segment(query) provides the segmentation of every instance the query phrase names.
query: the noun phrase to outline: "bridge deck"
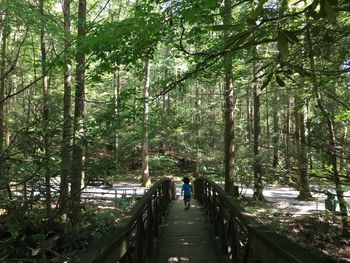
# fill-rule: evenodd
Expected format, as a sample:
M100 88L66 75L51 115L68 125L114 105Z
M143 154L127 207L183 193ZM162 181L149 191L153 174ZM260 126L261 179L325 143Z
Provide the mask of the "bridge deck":
M219 253L216 247L214 238L207 226L207 218L204 211L194 200L191 200L191 209L185 211L183 200L174 200L170 206L168 212L161 227L156 247L153 263L167 263L180 262L201 263L206 262L215 263L219 263L223 262L222 258Z

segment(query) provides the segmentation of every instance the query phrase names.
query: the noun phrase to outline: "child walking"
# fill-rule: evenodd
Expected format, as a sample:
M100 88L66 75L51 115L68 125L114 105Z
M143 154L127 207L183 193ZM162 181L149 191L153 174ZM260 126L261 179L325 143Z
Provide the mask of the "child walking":
M191 196L193 192L192 185L190 183L190 179L188 177L184 177L183 182L184 184L182 186L181 195L185 196L184 197L185 210L186 209L190 209L190 202Z

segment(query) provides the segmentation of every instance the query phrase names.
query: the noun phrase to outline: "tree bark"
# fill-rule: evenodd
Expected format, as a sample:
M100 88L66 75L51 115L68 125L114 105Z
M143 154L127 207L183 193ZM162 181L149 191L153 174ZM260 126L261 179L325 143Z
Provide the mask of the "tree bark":
M301 109L296 109L295 116L295 124L296 144L297 148L298 170L298 186L299 194L297 198L300 200L311 200L312 196L310 192L309 180L308 169L308 154L306 138L305 119L305 105L303 105ZM298 107L299 103L305 103L298 100L300 99L296 97L295 102L296 100L296 107Z
M270 123L269 116L270 118L269 107L269 96L266 96L266 100L265 105L266 105L265 109L266 111L265 115L266 125L266 145L271 145L270 142L271 141L270 138ZM268 90L269 86L265 87L265 94L269 94L270 91Z
M6 75L5 77L6 59L6 54L7 44L8 32L6 22L6 15L2 16L0 21L2 26L0 29L1 36L1 55L0 60L1 58L0 65L0 156L5 152L4 124L5 120L4 119L5 104L4 100L5 90L5 83ZM0 178L5 178L4 183L7 190L8 199L12 199L12 195L10 187L9 180L6 175L4 161L0 159Z
M162 139L159 146L160 148L159 152L164 155L167 149L168 145L167 146L168 142L169 133L167 127L168 116L170 108L170 94L166 92L163 96L163 105L162 112L163 110L162 120L162 126L161 131ZM165 54L165 63L164 78L164 82L165 80L166 82L169 77L170 59L170 49L166 47Z
M150 63L148 59L145 64L144 75L144 104L143 125L143 129L142 150L142 186L144 186L148 187L151 185L151 181L149 175L149 161L148 163L149 155L148 157L149 151L148 139L149 119L149 96L150 74Z
M234 136L234 124L235 106L235 102L233 82L233 76L232 72L233 68L232 57L232 52L227 52L224 56L224 69L225 77L224 98L225 102L224 109L225 129L224 142L225 146L224 151L225 158L224 162L225 166L225 192L230 195L234 195L234 175L235 161L234 157L235 153ZM231 8L232 0L224 0L224 11L223 15L224 21L224 25L232 25L232 6ZM230 34L225 32L226 46L229 42L229 38Z
M256 62L254 60L253 65L253 78L255 81L253 85L254 103L254 117L253 121L254 139L253 149L254 155L253 165L254 179L254 192L253 197L257 200L264 201L265 199L263 195L262 173L262 169L260 157L261 140L260 137L261 133L260 118L260 94L261 92L259 84L257 80L257 70L258 70ZM256 47L253 54L257 53Z
M66 65L66 69L64 73L64 86L63 109L63 130L62 137L61 160L61 171L60 194L59 202L60 204L60 210L62 214L67 213L69 193L68 192L68 184L70 176L71 162L71 144L72 130L71 107L71 95L72 91L71 68L71 60L69 56L69 52L71 48L71 29L70 8L70 4L71 0L64 0L63 7L64 22L65 42L64 64Z
M83 173L83 155L85 146L84 141L84 137L85 133L84 128L84 119L85 97L85 55L83 51L82 45L85 35L86 13L86 0L79 0L78 15L78 27L77 50L76 61L77 65L76 74L75 99L74 120L74 126L73 149L72 157L71 176L72 176L71 181L71 219L74 223L78 222L80 218L81 184Z
M285 167L287 171L287 175L286 182L289 182L291 178L291 146L290 148L291 142L291 120L292 106L292 102L290 97L288 96L287 108L286 117L286 122L285 149Z
M249 147L251 147L252 137L252 128L251 111L251 103L250 99L251 87L250 85L247 85L246 92L246 127L247 131L246 132L246 142L248 143Z
M278 99L278 94L276 90L274 90L273 98L272 102L273 112L273 159L272 166L275 170L278 167L279 163L279 118Z
M119 111L119 100L121 85L120 75L120 71L118 68L115 73L115 77L114 94L114 108L115 118L118 119ZM117 165L118 160L119 156L119 139L118 132L116 128L114 128L114 138L113 155L115 164Z
M195 117L196 137L196 162L195 177L199 176L200 172L200 144L201 128L200 130L201 122L201 103L200 90L200 86L197 82L196 84L196 95L195 106L196 112Z
M50 151L49 118L49 85L48 80L46 63L47 63L46 59L47 55L46 46L46 37L44 21L45 21L44 6L44 0L40 0L39 5L41 15L42 23L40 37L41 61L41 69L43 77L42 81L43 103L43 118L42 122L44 149L44 160L43 165L44 163L45 179L45 187L46 209L47 217L49 217L51 210L51 186L50 182L51 178L50 163Z

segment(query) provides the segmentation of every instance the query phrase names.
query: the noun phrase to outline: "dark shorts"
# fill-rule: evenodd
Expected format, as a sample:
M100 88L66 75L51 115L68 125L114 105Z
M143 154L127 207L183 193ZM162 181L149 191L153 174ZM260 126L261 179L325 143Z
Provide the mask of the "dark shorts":
M190 201L191 197L191 195L184 195L184 201Z

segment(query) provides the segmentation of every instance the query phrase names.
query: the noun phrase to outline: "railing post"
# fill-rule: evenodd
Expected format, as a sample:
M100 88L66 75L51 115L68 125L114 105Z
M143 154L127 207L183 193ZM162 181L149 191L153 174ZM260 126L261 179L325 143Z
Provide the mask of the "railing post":
M238 250L239 238L237 230L237 226L235 217L232 211L230 211L229 223L228 230L228 238L231 250L230 252L231 256L231 262L236 263L234 262L239 262L238 254Z
M204 184L203 180L199 179L196 179L194 183L194 198L198 200L201 205L203 206L204 200Z
M156 192L152 199L153 208L154 218L154 223L156 227L154 229L154 236L157 237L159 233L158 228L159 221L158 217L159 217L158 205L157 196L157 192Z
M220 200L219 204L218 221L217 219L219 226L219 233L221 250L224 255L227 255L228 251L227 244L227 238L226 231L224 214L223 205L221 201Z
M147 206L147 227L146 232L147 238L146 236L147 248L148 256L151 256L153 251L153 231L154 223L152 203L152 201L151 199Z
M160 193L159 189L157 189L155 197L155 203L156 209L155 207L156 211L155 209L156 213L156 224L159 225L160 225L161 221L160 223L161 220L160 219L161 216L159 215L161 214L160 207Z
M176 189L175 182L171 181L170 180L171 185L171 189L172 195L171 196L172 200L175 200L176 196Z
M158 193L158 200L159 212L158 217L159 215L159 226L162 223L163 219L164 212L163 211L164 204L163 195L162 187L160 187Z
M211 221L212 222L214 223L214 232L215 236L218 236L219 232L218 225L218 220L216 220L216 215L218 214L217 211L218 211L217 208L217 202L216 193L214 193L213 198L213 209Z
M172 182L169 180L168 179L165 183L165 192L167 197L166 199L167 201L166 206L167 208L172 199Z
M161 197L160 202L161 200L161 206L162 216L166 215L165 214L165 198L164 198L166 194L166 187L165 189L166 185L164 183L160 189L161 193Z
M142 213L137 219L137 223L136 240L136 248L135 246L136 254L136 258L135 262L138 263L143 263L144 261L144 247L145 249L144 242L144 233L145 235L143 218Z
M209 195L208 185L207 182L204 182L204 194L205 192L203 205L206 209L208 207L208 203Z
M207 204L207 208L208 208L210 213L211 213L210 208L211 210L212 196L212 191L209 186L208 184L208 193L206 202Z

